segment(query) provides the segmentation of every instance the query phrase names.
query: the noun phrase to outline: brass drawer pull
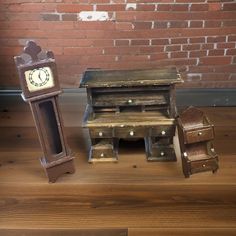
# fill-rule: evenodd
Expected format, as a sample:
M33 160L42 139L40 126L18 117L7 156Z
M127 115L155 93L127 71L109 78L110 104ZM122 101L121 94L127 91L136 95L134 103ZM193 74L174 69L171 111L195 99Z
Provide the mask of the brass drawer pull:
M161 156L165 156L165 153L163 152L160 153Z
M128 101L129 104L133 103L133 101L134 100L130 99Z
M201 136L202 134L202 132L200 132L199 131L198 136Z
M104 153L101 153L100 156L103 157L104 157Z
M129 134L130 136L134 136L134 131L130 131Z
M103 136L103 132L100 131L99 134L100 138L101 137Z
M205 168L207 166L204 164L201 166Z

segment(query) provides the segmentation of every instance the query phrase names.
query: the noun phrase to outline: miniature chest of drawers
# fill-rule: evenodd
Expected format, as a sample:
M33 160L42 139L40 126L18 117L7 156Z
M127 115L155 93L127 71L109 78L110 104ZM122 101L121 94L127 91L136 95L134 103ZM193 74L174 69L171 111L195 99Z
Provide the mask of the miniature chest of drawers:
M176 115L175 92L175 84L183 81L180 77L175 68L169 68L167 69L137 70L111 71L113 70L87 70L84 74L80 86L86 88L87 92L87 105L84 117L83 126L89 129L91 141L91 146L89 158L89 162L118 161L118 147L120 139L133 139L144 138L147 160L152 161L171 161L176 160L173 144L173 137L175 133L175 119Z
M214 131L214 126L203 112L198 109L193 107L189 107L179 116L178 121L178 131L180 146L183 169L184 177L188 177L192 174L200 172L209 171L216 172L219 167L218 164L218 157L213 147Z

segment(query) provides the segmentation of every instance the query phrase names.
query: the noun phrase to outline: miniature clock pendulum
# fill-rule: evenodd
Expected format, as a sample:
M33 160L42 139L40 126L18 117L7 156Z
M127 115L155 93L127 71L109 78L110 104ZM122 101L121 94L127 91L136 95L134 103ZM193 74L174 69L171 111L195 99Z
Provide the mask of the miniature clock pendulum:
M40 160L42 165L43 166L48 177L49 182L55 182L58 177L66 173L74 173L75 170L73 158L65 138L61 115L58 102L58 96L61 92L59 84L55 60L52 52L50 51L46 52L43 59L37 55L41 52L41 47L37 45L34 41L28 41L26 46L23 51L23 54L14 58L20 80L22 91L22 98L29 103L32 112L40 142L44 155Z

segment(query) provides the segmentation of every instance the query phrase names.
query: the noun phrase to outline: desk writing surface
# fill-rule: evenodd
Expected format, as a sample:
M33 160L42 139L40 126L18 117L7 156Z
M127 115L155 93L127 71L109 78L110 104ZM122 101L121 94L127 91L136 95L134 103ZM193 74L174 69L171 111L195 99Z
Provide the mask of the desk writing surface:
M137 86L160 85L168 85L183 82L181 78L178 74L176 68L168 68L166 69L159 69L137 70L88 70L85 72L80 84L80 87L92 88L107 87L122 87Z

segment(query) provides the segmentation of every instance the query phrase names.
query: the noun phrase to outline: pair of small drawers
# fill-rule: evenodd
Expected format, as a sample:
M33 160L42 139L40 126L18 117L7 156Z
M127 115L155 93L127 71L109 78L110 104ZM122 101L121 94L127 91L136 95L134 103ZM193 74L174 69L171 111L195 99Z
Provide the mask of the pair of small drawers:
M133 127L129 126L123 127L100 128L91 128L89 129L91 138L140 138L149 136L166 137L174 136L175 130L175 125L163 125L165 126L145 127Z

